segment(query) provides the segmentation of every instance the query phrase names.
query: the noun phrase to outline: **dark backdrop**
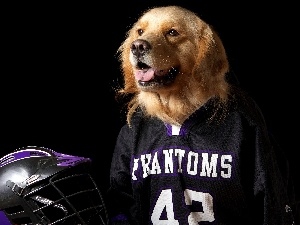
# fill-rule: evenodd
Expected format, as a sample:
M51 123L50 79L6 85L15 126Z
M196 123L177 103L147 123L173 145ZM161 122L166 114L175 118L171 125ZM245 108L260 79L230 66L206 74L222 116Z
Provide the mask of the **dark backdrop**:
M98 184L105 191L108 186L108 176L111 156L118 131L125 122L125 115L120 112L121 104L115 101L113 88L122 82L119 70L119 64L115 55L118 47L123 40L126 31L138 17L143 10L156 5L178 4L194 11L217 30L223 41L231 64L231 68L238 79L240 84L257 102L264 114L270 130L286 153L295 174L294 180L299 181L297 150L299 131L298 85L299 51L299 36L297 30L299 15L292 1L278 1L271 4L263 4L258 1L223 1L211 0L153 1L139 0L102 3L75 2L65 3L16 3L3 7L1 30L1 59L0 106L1 114L0 127L1 131L0 146L1 155L5 155L17 148L29 145L43 146L61 152L89 157L93 158L93 167Z

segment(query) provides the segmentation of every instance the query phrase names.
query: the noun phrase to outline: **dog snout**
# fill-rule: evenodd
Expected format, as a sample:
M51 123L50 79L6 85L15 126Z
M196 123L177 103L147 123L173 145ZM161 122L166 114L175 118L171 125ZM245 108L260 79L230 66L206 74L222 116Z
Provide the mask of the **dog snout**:
M134 56L138 57L137 58L144 55L145 54L151 49L151 46L149 42L145 40L139 39L135 40L131 45L131 50Z

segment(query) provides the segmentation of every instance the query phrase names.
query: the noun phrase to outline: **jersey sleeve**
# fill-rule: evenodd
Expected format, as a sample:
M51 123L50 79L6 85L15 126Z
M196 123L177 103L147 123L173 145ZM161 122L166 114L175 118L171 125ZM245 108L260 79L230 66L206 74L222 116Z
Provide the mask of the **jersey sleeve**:
M288 181L289 177L287 164L288 164L283 151L277 144L274 138L268 130L262 114L259 108L256 105L258 122L255 128L256 132L255 139L255 177L253 186L254 188L254 194L256 199L257 207L253 210L263 212L263 224L293 224L294 219L292 210L293 206L293 190L292 185Z
M118 135L112 160L111 164L110 179L110 187L108 191L108 198L109 200L108 205L108 209L110 216L110 223L113 224L124 224L122 225L131 224L129 216L131 214L130 211L134 210L134 199L132 195L131 185L130 164L132 149L133 148L132 143L131 131L128 125L125 125L120 131Z

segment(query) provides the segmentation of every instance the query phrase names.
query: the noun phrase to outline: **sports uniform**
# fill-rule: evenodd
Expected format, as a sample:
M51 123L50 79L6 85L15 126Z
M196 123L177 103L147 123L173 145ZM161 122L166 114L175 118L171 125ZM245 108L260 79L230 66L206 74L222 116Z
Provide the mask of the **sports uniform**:
M293 225L293 215L285 179L281 174L275 151L272 145L264 119L256 103L246 95L240 93L231 96L228 106L215 115L217 99L212 99L194 113L179 127L166 124L155 118L144 117L143 112L139 109L132 118L131 127L127 124L121 128L116 144L111 166L111 171L109 197L111 219L112 224L116 223L146 225L150 224L173 225L230 225L234 224L247 225Z

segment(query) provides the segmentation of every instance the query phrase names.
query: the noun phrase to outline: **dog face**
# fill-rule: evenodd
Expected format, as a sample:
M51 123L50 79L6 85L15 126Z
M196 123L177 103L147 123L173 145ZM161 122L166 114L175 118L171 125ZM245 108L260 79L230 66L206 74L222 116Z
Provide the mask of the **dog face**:
M173 12L165 8L165 10L154 10L146 14L138 21L130 32L128 41L130 42L129 60L131 64L136 84L142 91L158 91L162 89L174 88L176 86L175 81L179 73L183 74L190 73L192 66L196 60L196 55L193 53L185 50L188 49L194 51L197 49L197 43L195 42L195 38L189 38L196 35L195 29L186 29L185 22L180 21L185 17L180 17L174 16Z
M176 123L181 122L195 110L212 96L225 96L227 91L227 85L224 78L228 68L228 64L224 48L219 38L213 30L193 12L177 6L169 6L150 9L144 13L132 27L128 32L125 40L119 48L121 64L125 83L123 93L129 92L137 95L132 105L139 105L145 110L148 115L156 116L165 121L168 120Z

